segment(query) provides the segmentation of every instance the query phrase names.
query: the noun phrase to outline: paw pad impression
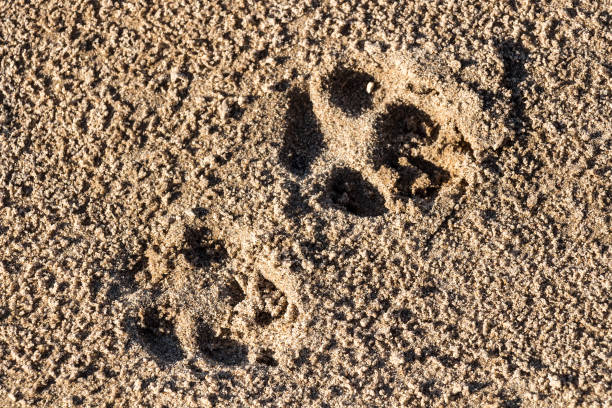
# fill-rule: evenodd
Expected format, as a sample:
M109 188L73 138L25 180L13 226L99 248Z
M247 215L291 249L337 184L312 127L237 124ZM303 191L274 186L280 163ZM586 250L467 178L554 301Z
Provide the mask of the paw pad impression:
M289 95L290 101L286 117L287 135L281 149L281 161L291 173L296 174L292 169L299 168L298 177L327 180L324 200L329 206L360 217L375 217L412 206L423 209L431 208L440 195L451 195L452 186L469 180L486 151L499 147L508 134L505 124L505 117L493 116L486 112L478 95L456 81L450 71L424 52L409 55L391 54L379 59L366 55L350 59L338 58L330 64L331 68L312 76L308 92L295 90ZM300 95L300 106L308 108L301 111L295 101L295 95Z

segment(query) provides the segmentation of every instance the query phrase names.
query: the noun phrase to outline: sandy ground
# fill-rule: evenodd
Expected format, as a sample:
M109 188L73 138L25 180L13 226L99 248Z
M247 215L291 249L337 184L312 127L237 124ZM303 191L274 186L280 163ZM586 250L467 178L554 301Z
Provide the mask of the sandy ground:
M289 406L338 407L458 406L473 407L612 406L612 338L610 308L612 253L611 2L439 1L262 1L165 2L92 0L40 1L0 1L0 407L124 407Z

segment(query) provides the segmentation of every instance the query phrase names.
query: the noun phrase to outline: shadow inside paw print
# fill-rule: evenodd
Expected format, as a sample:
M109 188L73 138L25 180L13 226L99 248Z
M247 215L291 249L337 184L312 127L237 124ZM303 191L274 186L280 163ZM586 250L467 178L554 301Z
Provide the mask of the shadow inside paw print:
M198 321L197 336L196 340L200 351L207 357L216 362L227 365L237 365L244 364L247 360L248 350L247 346L231 338L228 333L223 333L217 336L209 325L203 321Z
M384 166L394 172L394 189L397 195L407 198L417 197L422 198L434 198L443 184L450 180L449 172L422 156L422 149L434 143L438 137L439 128L426 113L412 105L402 104L393 104L381 115L377 119L375 123L376 141L373 158L374 165L377 170Z
M361 72L341 67L337 67L329 76L323 85L329 93L330 97L330 102L337 106L346 114L352 116L357 116L372 107L372 94L367 91L367 84L374 81L374 77L366 73Z
M175 328L172 320L163 315L162 311L155 307L150 307L143 310L140 315L137 324L137 332L141 341L150 353L164 363L174 363L184 358L184 353L179 340L175 332Z
M222 241L212 239L209 229L203 228L197 229L189 228L185 231L184 237L185 245L183 250L183 254L189 263L196 267L206 267L213 263L221 262L227 258L227 252Z
M281 149L279 154L281 163L292 173L296 175L303 175L307 173L312 163L318 156L324 147L323 135L321 131L316 117L313 111L313 107L309 95L305 92L298 89L294 89L289 92L289 106L285 117L286 123L286 128Z
M409 153L409 149L417 148L433 143L437 137L438 132L438 128L426 113L414 106L405 104L393 104L387 108L385 112L377 118L375 125L375 131L378 137L378 150L375 154L375 165L378 167L383 164L395 163L399 157L403 154Z
M273 283L259 275L257 290L261 298L264 307L256 311L254 322L261 326L268 326L275 320L281 318L287 310L288 304L286 297L283 292L278 289Z
M333 204L352 214L363 217L371 217L383 215L387 211L383 197L377 189L371 183L367 182L359 172L346 168L337 168L332 171L328 186L329 196Z

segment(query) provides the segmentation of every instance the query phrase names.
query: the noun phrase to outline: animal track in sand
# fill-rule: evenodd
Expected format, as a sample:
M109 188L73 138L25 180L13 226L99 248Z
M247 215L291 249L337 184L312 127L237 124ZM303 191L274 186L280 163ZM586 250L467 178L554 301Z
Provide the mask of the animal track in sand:
M274 273L267 270L273 268L269 263L256 261L250 258L253 264L250 268L235 268L227 249L227 244L223 239L219 239L208 229L200 225L190 225L177 221L177 227L171 227L161 240L147 250L148 263L137 280L143 289L134 295L136 306L125 327L149 354L162 363L169 364L198 355L210 362L228 365L239 365L248 362L273 366L277 364L273 339L293 325L299 316L299 309L295 303L296 295L286 295L287 286L274 284ZM244 270L253 271L245 276ZM250 262L241 259L238 263Z
M502 117L494 118L483 110L483 104L478 95L456 82L451 72L427 56L419 54L409 56L393 54L375 61L367 55L350 58L339 57L331 69L315 74L310 81L308 92L295 88L289 94L289 106L286 112L286 136L279 151L280 161L291 174L295 168L300 168L299 177L308 179L305 184L315 184L323 178L327 187L322 200L324 206L358 217L375 217L412 207L426 213L439 202L449 202L448 197L457 197L456 191L473 177L478 168L478 160L489 150L498 147L506 135ZM295 95L300 95L300 104L295 104ZM308 117L308 126L302 126L304 117Z

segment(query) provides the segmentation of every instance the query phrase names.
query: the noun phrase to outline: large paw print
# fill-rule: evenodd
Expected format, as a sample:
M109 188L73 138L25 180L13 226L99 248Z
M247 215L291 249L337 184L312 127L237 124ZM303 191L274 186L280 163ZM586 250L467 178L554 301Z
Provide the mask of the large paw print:
M453 186L464 183L474 171L477 158L487 149L501 144L502 132L496 135L490 119L483 113L480 99L472 92L452 82L452 75L441 70L427 70L431 65L426 58L388 57L386 64L368 64L358 60L339 62L334 68L313 77L307 91L295 89L289 93L289 105L286 116L286 130L279 153L281 162L294 176L313 179L303 185L316 185L318 180L326 180L322 201L328 206L356 216L374 217L412 207L426 212L436 204L438 197Z

